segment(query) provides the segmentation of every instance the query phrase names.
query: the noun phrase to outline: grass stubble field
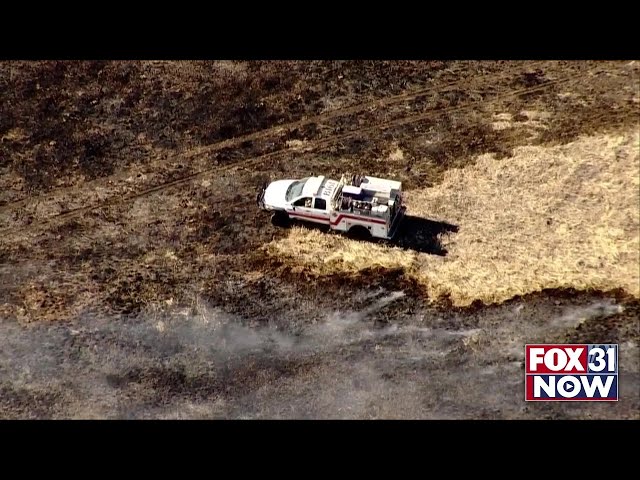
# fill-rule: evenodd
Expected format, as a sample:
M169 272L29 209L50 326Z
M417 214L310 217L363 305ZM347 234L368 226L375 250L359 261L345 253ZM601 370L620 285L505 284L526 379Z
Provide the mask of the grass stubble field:
M639 298L640 293L639 62L477 62L155 62L2 62L0 68L0 418L616 418L640 418ZM338 177L345 171L402 179L410 215L396 245L361 242L302 226L277 230L254 206L254 191L263 180L319 174ZM524 403L524 344L540 342L620 343L620 399L619 403Z

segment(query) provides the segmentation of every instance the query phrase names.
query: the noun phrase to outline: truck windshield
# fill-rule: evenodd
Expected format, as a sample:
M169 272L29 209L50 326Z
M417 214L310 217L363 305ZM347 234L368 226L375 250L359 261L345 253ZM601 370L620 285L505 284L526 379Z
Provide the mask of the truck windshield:
M287 190L285 197L286 201L289 201L300 196L301 196L303 188L309 177L300 180L295 182L290 185Z

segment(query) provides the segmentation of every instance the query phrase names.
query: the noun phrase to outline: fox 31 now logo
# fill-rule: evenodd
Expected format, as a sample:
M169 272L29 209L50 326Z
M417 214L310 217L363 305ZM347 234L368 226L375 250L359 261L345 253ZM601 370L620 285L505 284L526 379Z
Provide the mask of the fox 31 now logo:
M525 345L525 381L526 401L618 401L618 344L557 344Z

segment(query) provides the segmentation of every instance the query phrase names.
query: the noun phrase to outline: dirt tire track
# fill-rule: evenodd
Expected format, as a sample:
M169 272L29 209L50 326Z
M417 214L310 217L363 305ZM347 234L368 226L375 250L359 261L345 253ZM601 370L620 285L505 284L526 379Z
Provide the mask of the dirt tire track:
M384 107L405 101L410 101L434 93L441 93L458 86L478 81L487 82L494 80L507 79L513 77L513 71L509 70L483 76L479 78L466 79L450 82L440 87L435 88L430 86L372 101L340 108L292 122L265 129L255 132L230 138L208 145L196 147L184 152L168 156L161 161L165 163L178 159L187 160L202 155L211 153L244 143L267 139L272 135L313 124L321 125L324 121L372 109ZM26 207L30 203L37 202L53 194L76 190L78 185L53 190L34 196L30 196L0 205L0 214L12 208ZM88 185L123 179L137 172L129 168L119 173L81 184ZM538 61L527 65L530 70L548 63L547 61ZM522 67L518 65L518 70Z
M47 227L55 221L61 221L68 220L98 209L124 203L189 182L214 171L218 172L248 167L262 162L278 155L293 155L301 153L306 153L337 143L341 141L378 130L385 130L395 127L415 123L433 117L466 110L476 106L515 96L522 95L544 90L555 85L565 84L577 79L582 79L585 73L579 73L531 87L518 89L496 95L490 98L436 110L432 110L363 128L359 128L341 135L315 141L299 150L282 149L221 166L216 166L193 173L172 181L168 182L131 194L108 199L100 203L70 210L49 217L44 220L19 229L20 232L32 231L41 227ZM0 230L1 235L16 233L16 229L12 228ZM594 77L607 71L606 70L601 69L589 72ZM593 118L599 118L608 114L601 114Z

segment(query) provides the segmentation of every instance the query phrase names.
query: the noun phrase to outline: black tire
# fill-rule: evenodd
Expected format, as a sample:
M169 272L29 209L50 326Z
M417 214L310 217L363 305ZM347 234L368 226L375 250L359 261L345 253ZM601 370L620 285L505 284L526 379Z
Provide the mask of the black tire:
M271 222L273 226L284 228L288 227L290 224L290 219L287 213L283 211L275 211L271 217Z
M371 232L366 228L360 225L358 225L350 228L350 229L347 233L348 237L355 240L371 240L372 236Z

